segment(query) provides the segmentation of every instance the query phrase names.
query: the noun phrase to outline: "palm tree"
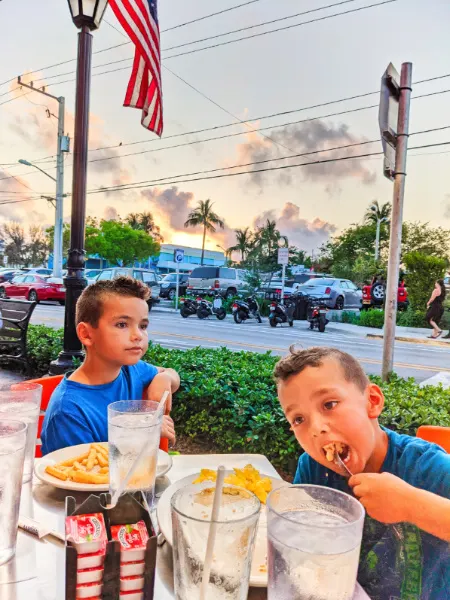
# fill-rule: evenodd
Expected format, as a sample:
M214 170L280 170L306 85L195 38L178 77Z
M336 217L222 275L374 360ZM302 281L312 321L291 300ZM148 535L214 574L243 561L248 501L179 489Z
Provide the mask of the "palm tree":
M382 221L383 219L386 221L390 219L392 206L390 202L385 202L380 208L379 202L375 199L370 205L366 211L364 218L364 222L367 224L372 224L376 225L378 221Z
M252 248L253 240L253 234L248 226L244 229L235 229L236 239L236 244L228 249L229 252L240 252L242 261L244 261L249 252Z
M210 199L204 200L199 200L197 207L189 213L188 218L184 224L185 227L196 227L200 225L203 226L203 239L202 246L201 265L203 265L204 260L204 256L206 233L208 231L215 234L216 230L216 225L223 229L225 225L224 222L212 209L213 204Z
M258 227L256 234L255 233L256 245L270 257L278 246L278 242L282 240L284 241L286 246L288 246L288 240L287 236L281 235L280 231L277 228L276 220L267 219L266 224L262 226Z
M125 220L127 224L134 229L144 231L149 235L150 235L160 242L164 241L162 236L160 232L160 227L156 225L152 213L148 212L143 212L141 213L132 213L128 214Z

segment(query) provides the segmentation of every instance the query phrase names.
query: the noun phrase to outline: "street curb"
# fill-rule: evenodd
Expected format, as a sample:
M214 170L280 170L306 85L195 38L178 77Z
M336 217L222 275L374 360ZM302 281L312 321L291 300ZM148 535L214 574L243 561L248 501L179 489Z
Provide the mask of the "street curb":
M435 346L442 347L450 347L450 339L449 342L427 339L412 338L396 336L395 341L418 344ZM385 336L376 334L368 334L365 336L369 339L378 339L383 340Z

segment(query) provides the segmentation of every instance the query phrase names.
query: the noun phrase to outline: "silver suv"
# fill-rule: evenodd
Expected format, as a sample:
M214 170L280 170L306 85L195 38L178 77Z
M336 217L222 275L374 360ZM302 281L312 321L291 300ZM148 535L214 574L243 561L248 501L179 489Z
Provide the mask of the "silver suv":
M240 291L247 287L246 277L247 271L240 269L224 267L220 267L203 266L194 269L189 277L187 291L200 291L204 292L213 291L221 293L226 297L234 296Z
M117 267L113 267L102 270L96 278L95 281L110 280L120 276L128 276L144 282L151 289L151 298L147 301L150 311L153 305L160 302L160 292L161 288L157 278L156 272L148 269Z

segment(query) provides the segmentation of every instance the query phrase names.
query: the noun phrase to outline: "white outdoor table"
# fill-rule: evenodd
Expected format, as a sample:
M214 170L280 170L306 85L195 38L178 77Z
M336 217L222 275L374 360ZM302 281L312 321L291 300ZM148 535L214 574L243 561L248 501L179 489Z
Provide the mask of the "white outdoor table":
M0 568L0 600L65 600L65 558L64 545L53 538L48 538L42 541L19 530L16 557ZM68 492L43 483L34 478L32 483L23 486L20 513L62 533L64 532L65 499L68 494L74 496L79 505L89 494ZM222 455L187 455L173 456L173 467L165 477L157 480L156 492L157 497L171 484L189 475L199 472L201 468L216 468L221 464L230 470L234 467L241 468L250 463L263 473L278 478L278 474L267 458L262 455L238 454L226 454ZM158 549L154 600L174 600L173 581L172 550L167 542ZM267 600L267 592L265 588L251 588L247 600ZM369 598L359 585L353 600L364 600Z

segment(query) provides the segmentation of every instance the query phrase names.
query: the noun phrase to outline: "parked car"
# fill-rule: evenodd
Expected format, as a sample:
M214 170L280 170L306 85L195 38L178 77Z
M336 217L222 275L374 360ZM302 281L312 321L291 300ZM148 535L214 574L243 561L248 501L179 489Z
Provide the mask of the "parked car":
M160 298L167 298L171 300L175 299L176 293L176 283L177 277L176 273L170 273L163 278L161 282L161 287ZM179 294L182 295L186 293L189 275L185 274L178 274L179 288Z
M247 285L246 278L247 271L241 269L222 267L203 266L194 269L190 275L188 281L188 290L205 292L212 291L221 293L227 298L235 295L240 291L245 289Z
M134 278L144 282L151 289L151 296L147 303L150 311L154 304L160 303L160 285L158 281L156 272L148 269L117 267L113 267L102 270L99 274L95 281L110 280L120 276L126 276Z
M446 276L445 278L444 276L444 285L447 293L450 293L450 276Z
M271 280L267 280L262 282L259 291L264 293L265 296L271 299L281 299L281 294L282 288L284 291L284 297L289 297L294 291L292 287L292 281L288 280L285 280L284 289L282 285L282 280L278 278L272 278Z
M373 284L364 286L362 292L362 308L366 309L378 307L382 307L385 300L386 286L383 281L378 281ZM409 304L407 288L403 285L399 285L397 298L398 306L398 310L406 310Z
M354 284L350 280L334 278L319 278L313 279L297 287L297 291L309 296L316 298L326 298L325 302L328 307L339 310L346 308L361 308L362 304L362 291Z
M323 273L307 272L299 273L294 275L289 281L292 282L293 287L295 288L311 280L311 279L330 278L330 276Z
M22 274L22 271L15 269L3 269L1 270L0 271L0 283L5 282L10 282L13 278Z
M49 276L53 273L52 269L50 269L42 267L34 267L32 268L25 268L21 269L22 272L30 274L45 275Z
M101 269L86 269L85 272L85 277L88 281L88 285L90 285L95 282L98 276L101 272Z
M65 303L66 291L63 283L59 283L52 281L47 277L34 274L24 274L14 277L11 282L6 282L0 285L0 298L20 298L36 302L47 301L57 301L62 305Z

